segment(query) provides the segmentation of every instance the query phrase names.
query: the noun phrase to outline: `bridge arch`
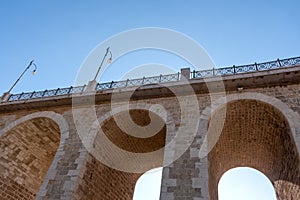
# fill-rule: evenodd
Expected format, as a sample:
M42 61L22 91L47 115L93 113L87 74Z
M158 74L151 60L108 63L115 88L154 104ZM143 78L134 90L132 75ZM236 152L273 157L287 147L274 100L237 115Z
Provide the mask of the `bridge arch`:
M0 193L1 199L33 199L40 196L44 196L48 182L56 176L56 168L58 161L62 158L63 154L58 152L63 149L65 141L69 134L69 130L67 122L61 115L51 111L45 111L43 112L37 112L27 115L16 120L0 130L0 152L0 168L2 172L2 181Z
M83 194L84 199L101 199L132 200L136 183L139 178L147 171L151 169L164 166L164 148L166 141L166 135L167 129L173 127L165 122L167 118L164 112L151 110L146 105L138 105L129 109L121 108L102 115L93 125L89 134L92 135L91 144L87 145L90 149L83 177L79 189L76 193ZM135 131L131 126L131 120L139 126L141 136L145 135L148 137L139 137L130 133ZM147 127L151 122L153 119L156 124L160 124L155 135ZM117 123L116 117L123 121ZM126 118L128 111L131 119ZM118 152L113 151L118 148ZM103 142L108 140L110 143ZM125 150L126 154L121 153Z
M218 200L217 184L223 173L232 168L239 167L251 167L263 172L271 181L277 194L277 199L298 199L300 196L300 183L299 138L300 128L299 124L300 120L299 115L278 99L258 93L240 93L227 96L216 101L209 107L204 110L201 117L202 135L204 134L203 147L200 151L200 155L201 159L207 162L208 174L208 194L210 200Z
M219 198L225 199L238 200L276 200L276 194L273 186L270 180L260 171L253 168L247 167L238 167L229 170L224 173L219 181L218 186L218 190Z
M143 174L137 181L135 187L134 193L133 200L137 199L158 200L160 196L161 185L162 175L162 167L158 167L160 168L155 168L148 171ZM151 188L149 184L149 183L151 183Z

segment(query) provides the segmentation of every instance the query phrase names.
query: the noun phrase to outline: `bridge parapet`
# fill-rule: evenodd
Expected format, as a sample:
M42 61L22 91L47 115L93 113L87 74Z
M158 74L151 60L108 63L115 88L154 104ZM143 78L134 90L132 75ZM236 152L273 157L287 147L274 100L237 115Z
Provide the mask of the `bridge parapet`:
M26 93L12 94L4 93L1 98L1 102L8 102L25 100L64 95L80 94L85 92L89 92L94 89L94 91L101 91L110 89L125 88L129 87L142 86L152 84L158 84L163 83L176 82L180 81L183 77L186 79L198 79L215 77L220 76L234 75L241 74L250 73L254 73L271 70L290 67L295 66L300 64L300 57L292 57L294 58L281 59L283 60L278 59L273 61L245 65L220 68L214 68L205 70L195 71L190 72L190 68L185 68L181 70L181 74L180 72L172 74L163 75L133 79L130 79L118 81L114 81L103 83L99 83L95 84L95 88L90 88L86 85L80 86L74 86L63 88L53 89L49 90L28 92Z
M163 145L163 137L165 137L165 144L176 143L165 147L164 154L159 154L156 160L148 159L149 163L159 163L163 159L163 174L160 200L190 199L205 200L211 195L217 195L217 188L214 184L220 179L214 175L221 174L233 165L238 166L252 166L250 162L254 161L261 171L269 177L281 199L300 199L300 184L298 167L299 163L300 141L300 69L299 58L285 66L279 65L268 70L233 73L203 77L193 77L188 68L168 77L175 80L159 84L158 80L164 80L162 75L152 79L146 79L155 82L131 87L112 84L111 88L88 91L89 87L94 88L99 84L42 91L45 96L21 100L0 102L0 128L2 133L17 139L26 151L35 145L27 141L42 141L48 145L47 138L49 134L56 135L61 134L59 148L46 175L38 192L32 193L39 199L132 199L133 187L139 175L120 172L107 166L87 151L79 132L83 130L82 135L98 134L97 130L105 130L103 136L111 138L112 145L129 152L147 153ZM146 139L147 143L137 141L128 133L121 130L113 119L117 115L130 130L135 130L135 126L131 126L130 119L140 125L151 124L146 110L157 114L156 122L162 122L164 128L157 134ZM14 158L19 152L16 140L5 139L0 140L10 147L2 146L5 158L7 150L11 156L7 163L16 163ZM210 155L207 149L209 137L216 130L221 130L219 143ZM121 157L116 156L111 162L129 166L145 166L145 162L130 163L127 156ZM219 92L218 87L213 87L209 92L206 85L217 86L217 80L224 84L224 96ZM130 117L126 117L123 111L127 109L124 100L132 93L129 103ZM225 106L227 111L224 129L219 127ZM189 138L193 140L182 155L178 154ZM29 160L25 159L18 162L20 170ZM190 123L199 124L199 129L194 129ZM116 101L111 101L114 91L116 95ZM73 110L81 117L75 119ZM9 176L10 179L18 178L18 173L13 176ZM40 140L35 133L39 133L44 140ZM102 143L93 143L98 149ZM7 192L2 189L2 194L4 199ZM185 103L181 108L179 98ZM168 165L164 164L170 160L175 161ZM112 158L109 153L114 151L107 151L107 157ZM51 129L57 123L59 128ZM102 136L95 141L102 141ZM144 146L151 150L145 151ZM213 100L209 95L215 95ZM214 196L209 199L218 199ZM199 110L194 108L199 105ZM45 145L39 145L44 149ZM18 158L24 158L21 154ZM22 174L28 174L25 170ZM184 77L189 80L183 81ZM38 94L29 93L33 96ZM196 96L197 102L193 101Z

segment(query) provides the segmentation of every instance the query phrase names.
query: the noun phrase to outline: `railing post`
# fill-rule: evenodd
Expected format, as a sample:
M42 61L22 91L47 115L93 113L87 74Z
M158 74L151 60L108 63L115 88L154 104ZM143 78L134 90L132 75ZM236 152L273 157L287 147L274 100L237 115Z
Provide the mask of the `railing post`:
M54 95L55 96L58 92L60 89L59 87L55 92Z
M36 91L33 91L30 96L29 98L30 100L33 96L35 92Z
M215 75L215 68L212 69L213 75L214 77Z
M91 80L93 81L89 81L86 89L85 92L89 92L96 91L96 89L98 82L95 80Z
M3 93L3 94L1 98L1 101L6 102L7 102L12 94L8 92L7 92Z
M184 80L184 79L189 80L190 78L190 68L182 68L181 70L181 74L180 79L179 79L179 75L180 75L178 71L178 80Z
M25 92L22 92L19 97L18 100L20 100L24 93Z
M256 62L255 63L254 62L256 71L260 71L258 70L258 66Z
M68 93L69 95L71 91L73 87L73 86L71 86L68 91Z
M277 61L279 65L279 67L282 67L282 65L279 58L278 57Z
M159 84L161 82L162 74L160 74L159 80Z
M127 87L129 80L128 78L126 81L125 87Z
M236 67L237 66L233 65L234 74L236 74Z
M46 89L43 93L41 97L44 97L46 93L48 90Z
M83 92L85 90L86 86L86 85L87 84L83 85L81 92ZM95 89L95 91L98 84L97 82Z
M112 88L114 81L112 81L109 88Z

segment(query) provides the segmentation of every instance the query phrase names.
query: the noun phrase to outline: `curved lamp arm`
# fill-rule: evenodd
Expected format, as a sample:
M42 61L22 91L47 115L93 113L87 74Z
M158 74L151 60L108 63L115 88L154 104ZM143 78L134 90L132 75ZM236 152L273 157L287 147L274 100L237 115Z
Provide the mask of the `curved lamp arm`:
M99 66L95 76L93 80L94 82L96 80L99 74L101 68L105 59L109 52L110 55L110 58L106 61L109 63L113 62L112 61L112 54L110 50L109 51L110 47L109 46L106 50L106 52Z
M34 60L32 60L22 73L19 77L14 83L8 91L7 93L10 93L12 90L16 85L22 77L31 66L34 66L34 70L32 72L33 75L36 73L37 67L34 62Z

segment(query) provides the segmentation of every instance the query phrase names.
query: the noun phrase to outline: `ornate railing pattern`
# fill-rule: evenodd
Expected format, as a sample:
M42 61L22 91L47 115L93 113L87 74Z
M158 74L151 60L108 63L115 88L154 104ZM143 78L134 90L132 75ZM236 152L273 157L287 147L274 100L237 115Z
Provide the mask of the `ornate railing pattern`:
M278 60L268 62L260 63L248 64L250 65L237 66L233 65L232 67L219 68L215 68L207 70L195 71L191 72L190 79L199 78L204 78L208 77L228 75L245 73L269 70L278 68L291 66L295 65L300 64L300 57L290 58L281 60L277 59ZM122 88L128 87L162 83L170 82L179 81L181 74L178 73L174 74L163 75L150 77L145 77L138 79L130 79L119 81L114 82L98 83L96 87L96 91L111 89ZM84 86L80 86L64 88L60 88L51 90L47 90L43 91L14 94L9 97L8 101L15 101L33 99L45 97L51 97L61 95L79 94L84 92L87 87L85 84Z
M149 77L144 77L140 79L129 79L121 81L115 82L114 81L105 83L98 83L96 89L97 91L100 90L110 89L121 88L136 86L140 86L149 84L162 83L177 81L181 80L180 79L180 73L175 73L177 74L172 74L164 75Z
M49 90L34 92L22 93L18 94L14 94L9 97L8 101L12 101L25 100L39 98L45 97L49 97L61 95L74 94L81 93L85 90L86 86L86 85L82 86L64 88L60 88L51 90Z
M191 72L191 78L203 78L215 76L220 76L225 75L236 74L252 72L262 71L274 69L284 67L300 64L300 57L293 57L295 58L290 58L281 60L277 59L278 60L268 62L260 63L256 63L247 65L237 66L233 65L232 67L219 68L215 68L207 70L195 71Z

